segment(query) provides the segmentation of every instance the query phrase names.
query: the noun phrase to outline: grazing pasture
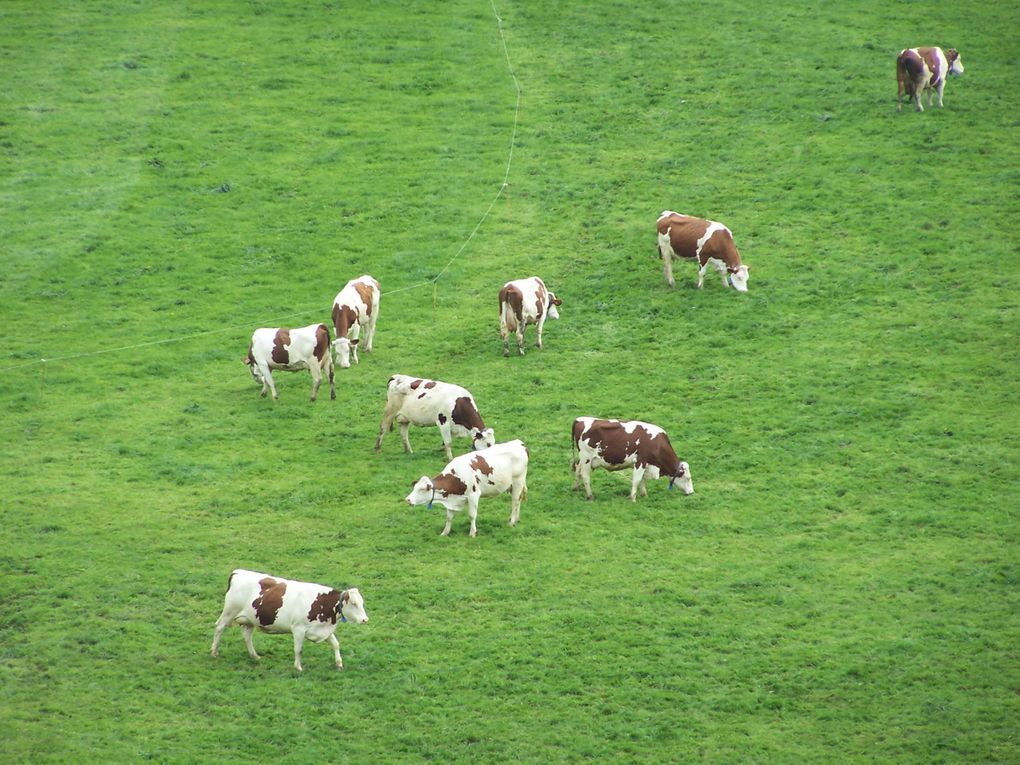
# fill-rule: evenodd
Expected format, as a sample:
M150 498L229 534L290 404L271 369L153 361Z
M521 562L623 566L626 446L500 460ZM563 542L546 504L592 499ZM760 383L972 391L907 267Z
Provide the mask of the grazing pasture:
M1020 6L967 0L949 4L768 2L432 3L61 1L0 3L0 409L0 732L2 762L768 762L1006 763L1020 760L1020 504L1018 288ZM521 438L532 452L520 524L508 528L509 496L481 503L475 540L458 517L448 538L438 537L443 510L404 505L411 483L446 464L435 434L418 434L412 456L392 437L372 451L392 373L442 379L468 387L500 442ZM300 675L287 636L255 635L262 662L250 661L237 628L224 633L218 660L208 652L230 570L241 567L362 592L371 623L337 628L346 670L335 671L330 646L305 644ZM367 272L379 280L383 296L375 351L336 375L337 399L309 402L307 374L277 374L280 401L261 398L242 360L254 328L329 323L331 300L348 280ZM580 414L659 423L697 478L691 497L649 481L649 497L632 506L625 479L596 471L594 504L572 490L570 424ZM750 292L739 295L677 262L675 291L663 282L654 221L666 209L727 222L750 269ZM507 280L540 273L564 303L541 351L503 358L495 294ZM944 108L896 114L895 55L919 44L959 49L967 72L947 86Z

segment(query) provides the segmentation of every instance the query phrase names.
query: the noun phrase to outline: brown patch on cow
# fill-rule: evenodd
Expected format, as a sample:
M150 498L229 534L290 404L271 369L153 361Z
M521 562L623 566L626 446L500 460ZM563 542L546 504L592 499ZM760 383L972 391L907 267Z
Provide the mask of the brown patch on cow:
M331 340L328 328L326 324L320 324L316 329L316 345L313 352L316 359L321 362L329 352Z
M540 279L538 282L538 287L536 291L536 320L541 318L545 311L548 298L547 292Z
M320 594L315 598L307 615L308 621L313 622L315 621L336 623L341 595L339 591L334 589Z
M423 379L416 379L411 382L409 386L411 390L415 390L423 383Z
M513 316L518 324L523 321L523 294L517 287L508 285L503 287L499 292L500 315L502 318L504 311L504 305L509 304Z
M373 304L373 292L371 287L360 280L353 285L355 290L358 294L366 308L366 315L371 316L374 307Z
M485 429L484 423L477 409L472 401L469 397L464 396L456 399L452 413L452 419L454 423L468 430L476 430L480 431Z
M422 392L418 396L419 400L423 398L427 395L427 391L432 388L436 387L436 382L432 381L426 381L422 387Z
M698 258L700 265L704 265L710 257L724 262L729 267L739 267L741 263L740 257L728 229L717 229L703 245L699 256L697 251L698 243L712 224L709 220L674 213L659 220L657 226L660 235L668 233L672 251L678 257L694 259Z
M635 465L639 467L650 465L657 467L662 475L675 475L680 463L664 430L653 434L640 425L636 426L628 434L624 423L604 420L596 420L583 435L584 439L600 452L600 456L611 466L621 466L630 455L636 455Z
M490 477L494 471L492 467L482 456L476 455L470 462L470 467L479 473Z
M250 342L247 357L243 358L242 362L249 366L254 365L255 361L253 354L253 344Z
M925 64L930 72L930 76L926 84L930 86L939 82L946 74L940 70L940 62L937 53L937 48L918 48L917 52L923 59Z
M446 423L448 418L447 418L445 414L441 413L440 412L437 416L438 421L440 425L441 425Z
M289 353L285 346L287 346L291 343L289 329L281 328L276 331L271 357L274 363L286 366L289 362Z
M268 626L274 623L278 612L283 604L283 598L286 591L286 583L267 577L259 581L260 593L252 603L255 613L260 625Z
M334 303L332 313L332 318L337 339L345 337L349 334L351 327L357 322L357 313L350 306Z
M459 495L461 496L466 494L468 487L460 478L451 474L443 473L433 479L433 486L437 493L442 492L447 496Z

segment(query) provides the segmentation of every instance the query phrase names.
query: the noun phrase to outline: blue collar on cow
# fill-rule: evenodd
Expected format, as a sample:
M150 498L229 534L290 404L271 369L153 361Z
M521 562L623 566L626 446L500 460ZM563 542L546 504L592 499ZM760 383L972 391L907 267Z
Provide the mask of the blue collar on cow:
M674 483L676 479L676 476L671 476L668 486L668 490L673 490L674 486Z
M432 509L433 503L435 498L436 490L434 482L433 484L432 495L427 505L427 509Z
M337 613L339 616L341 622L346 623L347 621L342 611L343 605L345 601L344 597L347 593L346 589L345 591L341 592L340 597L338 602Z

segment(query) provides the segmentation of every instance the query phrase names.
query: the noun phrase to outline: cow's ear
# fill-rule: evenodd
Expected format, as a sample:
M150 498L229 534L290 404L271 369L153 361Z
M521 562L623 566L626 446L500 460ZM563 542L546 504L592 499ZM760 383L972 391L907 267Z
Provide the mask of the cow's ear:
M562 300L558 298L557 298L553 300L553 304L557 306L562 305Z
M359 339L353 339L352 341L351 339L351 344L354 346L358 345L359 341Z

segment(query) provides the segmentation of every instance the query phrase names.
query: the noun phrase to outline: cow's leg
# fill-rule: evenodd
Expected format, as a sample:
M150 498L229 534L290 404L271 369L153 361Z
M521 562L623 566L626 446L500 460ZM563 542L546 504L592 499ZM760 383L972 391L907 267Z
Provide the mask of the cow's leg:
M254 647L252 638L254 630L253 625L242 624L241 627L243 638L249 654L251 658L258 660L260 658Z
M663 261L664 275L666 281L671 288L675 288L675 283L672 271L672 252L663 252L660 246L660 255Z
M301 662L301 654L305 635L303 629L295 629L293 632L295 660L294 665L297 671L301 672L303 669Z
M331 401L336 399L336 395L334 379L334 364L331 354L327 353L326 358Z
M232 621L233 618L225 608L216 624L210 652L211 656L218 657L218 649L222 634Z
M594 499L592 492L590 483L592 470L590 461L585 461L579 465L579 472L585 489L586 499L590 500Z
M400 433L406 454L414 454L409 441L409 431L410 421L400 422Z
M329 643L333 649L336 669L343 670L343 663L340 650L340 646L335 634L331 634L328 639Z
M509 329L504 319L501 316L500 327L500 334L503 346L503 354L505 358L510 356L508 340L509 334Z
M376 304L376 309L369 321L367 327L365 348L366 352L372 352L373 348L374 338L378 316L378 307Z
M647 489L646 487L647 475L643 475L641 479L639 487L640 493L642 497L647 497Z
M544 328L544 324L547 316L544 312L543 315L537 320L536 325L536 331L537 335L536 346L538 348L542 348L542 333Z
M937 87L938 105L940 108L943 107L943 92L945 84L945 78L938 83Z
M453 459L451 447L452 439L452 432L449 418L443 416L441 420L437 420L437 424L442 439L445 452L448 461Z
M267 390L271 391L273 400L277 400L278 396L272 376L268 364L259 364L259 370L263 379L263 387L261 391L260 396L264 398L266 396Z
M467 510L470 523L469 537L475 538L477 533L476 525L476 521L478 506L478 497L469 493L467 505Z
M447 508L446 511L446 523L442 532L441 531L441 536L448 536L450 532L452 526L452 522L454 515L454 510Z
M352 364L359 364L358 350L360 335L361 327L360 323L355 322L350 333L351 340Z
M524 336L525 324L523 320L517 323L516 334L518 350L518 354L522 356L524 355Z
M638 488L644 480L645 476L645 468L640 468L635 466L632 476L630 499L632 502L636 502L636 496Z
M519 518L522 496L526 496L526 484L523 478L513 482L511 489L511 514L509 520L508 525L513 526L517 524Z
M386 430L391 430L395 418L399 410L399 406L391 407L388 400L381 422L379 433L375 447L376 452L380 450Z
M700 265L698 273L697 288L701 289L703 288L704 280L705 273L708 267L708 263L707 260L704 264Z
M317 364L309 364L309 370L312 377L312 387L311 399L312 403L316 400L318 391L322 381L322 374L320 366Z

